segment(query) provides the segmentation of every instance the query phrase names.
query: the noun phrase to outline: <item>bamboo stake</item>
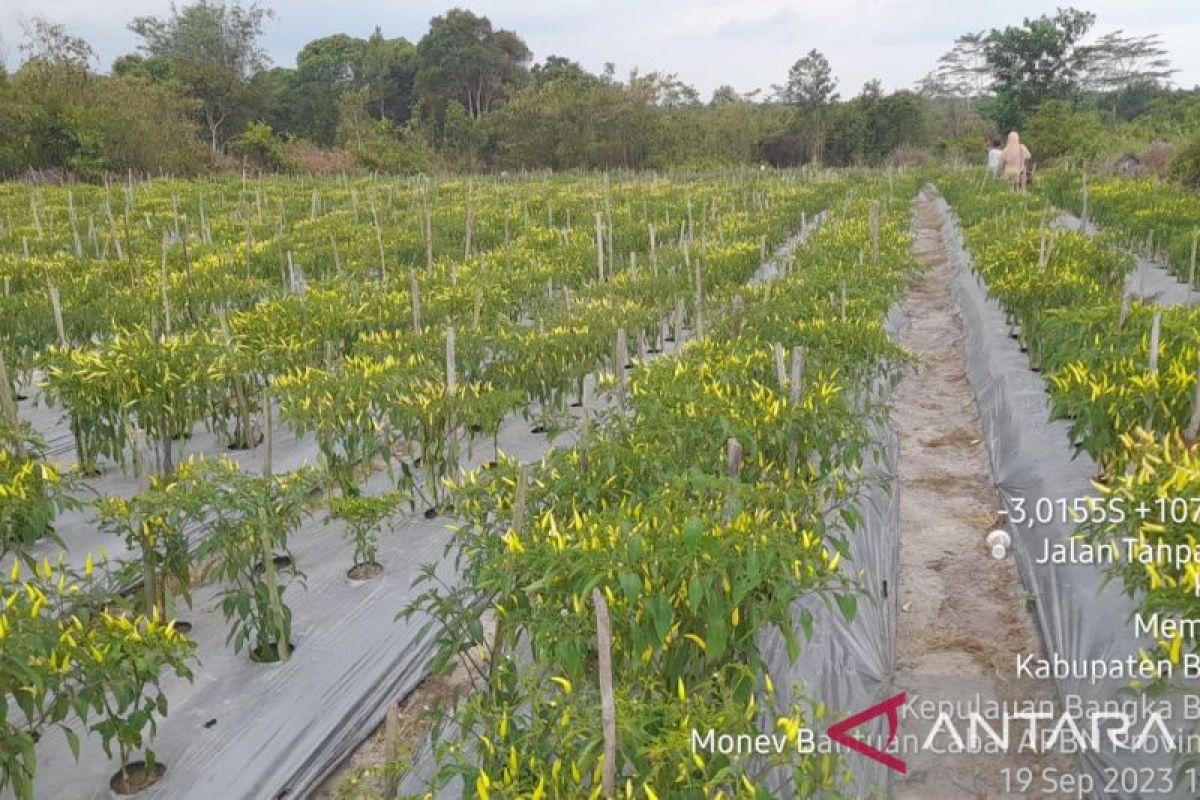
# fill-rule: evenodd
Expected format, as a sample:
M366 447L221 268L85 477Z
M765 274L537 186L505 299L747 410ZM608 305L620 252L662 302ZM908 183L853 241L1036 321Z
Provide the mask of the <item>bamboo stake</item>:
M592 593L597 623L598 668L602 708L602 720L604 748L601 789L604 797L613 797L615 791L617 736L611 649L611 625L608 607L603 593L597 588Z

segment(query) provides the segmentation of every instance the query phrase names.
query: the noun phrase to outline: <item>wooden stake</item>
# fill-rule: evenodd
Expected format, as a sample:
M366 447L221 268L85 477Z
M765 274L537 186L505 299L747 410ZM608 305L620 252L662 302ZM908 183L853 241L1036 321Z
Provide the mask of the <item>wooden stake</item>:
M446 395L452 395L455 393L457 384L457 371L455 345L456 347L455 330L453 327L448 327L446 331Z
M1196 277L1197 255L1198 242L1200 242L1200 227L1194 231L1192 239L1190 257L1189 282L1189 287L1196 288Z
M513 509L512 528L518 535L522 530L525 523L528 483L530 478L528 465L522 464L519 470Z
M429 184L427 180L422 186L423 230L424 236L426 267L428 272L432 274L434 267L432 223L432 218L429 195Z
M11 429L15 432L19 425L16 402L12 392L12 387L3 350L0 346L0 412Z
M1161 332L1161 320L1162 314L1160 310L1153 316L1149 347L1149 375L1156 376L1158 372L1158 355Z
M871 247L871 263L876 266L879 262L879 217L880 207L878 202L873 202L870 207L870 214L869 218Z
M422 333L420 292L416 269L410 269L410 299L414 334L419 337Z
M732 481L737 481L740 476L740 472L743 455L743 449L739 441L732 437L727 440L726 464L727 470L727 477ZM732 522L735 492L732 487L726 498L723 520L726 527Z
M605 278L604 252L605 248L603 228L603 216L601 212L595 212L595 228L598 280L603 282Z
M618 402L623 408L626 389L625 367L629 363L625 329L621 328L617 331L614 349L614 362L613 369L617 382Z
M381 227L376 209L373 202L371 208L378 246L380 277L380 283L383 283L386 277L386 259Z
M477 287L474 294L474 302L472 320L472 330L477 333L480 329L482 305L483 301L482 290Z
M1079 225L1079 232L1086 234L1089 210L1089 192L1087 180L1087 174L1085 170L1082 175L1082 208L1081 217Z
M164 331L167 336L172 335L172 323L169 296L168 251L168 234L164 229L162 240L162 253L160 275L160 291L162 307L164 318Z
M338 248L335 234L331 233L330 238L331 249L335 267L335 275L339 277L342 275L342 270Z
M773 350L778 383L781 392L787 391L787 374L785 362L784 346L780 343L774 343Z
M66 349L69 345L66 334L60 295L58 288L54 286L49 286L49 294L55 323L57 332L59 346Z
M596 614L597 628L598 667L602 709L602 719L604 750L601 787L603 797L614 797L616 770L617 736L611 650L611 625L608 607L603 593L598 589L593 589L592 596Z
M791 354L790 394L789 398L791 405L795 406L799 404L801 395L801 385L805 359L804 354L804 349L799 346L793 346Z
M282 624L285 617L278 587L278 580L274 559L272 544L265 535L260 535L260 551L263 561L265 582L272 611L280 625L279 631L280 639L276 644L281 662L290 660L291 648L286 631ZM265 390L262 403L264 414L264 453L263 476L268 482L273 479L273 429L271 404L269 395Z
M1200 369L1197 370L1197 381L1195 387L1193 399L1193 407L1191 417L1185 432L1185 437L1188 442L1195 443L1200 436Z

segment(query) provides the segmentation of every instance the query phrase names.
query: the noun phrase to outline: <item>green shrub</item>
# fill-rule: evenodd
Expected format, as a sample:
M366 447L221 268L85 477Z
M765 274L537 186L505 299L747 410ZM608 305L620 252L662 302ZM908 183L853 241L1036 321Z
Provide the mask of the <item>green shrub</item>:
M1193 188L1200 187L1200 136L1196 136L1188 143L1181 148L1171 163L1171 173L1173 177L1179 180L1187 186Z
M1035 162L1044 165L1049 162L1061 159L1093 159L1099 152L1105 137L1103 122L1097 112L1077 109L1070 102L1054 100L1042 103L1026 121L1021 139L1028 147Z
M244 131L233 139L229 145L231 152L261 170L273 172L285 172L291 170L292 164L287 154L285 144L266 123L252 122Z

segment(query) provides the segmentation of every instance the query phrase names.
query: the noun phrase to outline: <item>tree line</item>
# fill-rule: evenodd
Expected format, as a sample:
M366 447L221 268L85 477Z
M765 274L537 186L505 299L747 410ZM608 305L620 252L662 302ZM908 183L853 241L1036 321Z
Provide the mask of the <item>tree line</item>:
M1111 32L1089 41L1095 15L1069 8L1010 26L961 36L933 70L911 89L888 92L871 80L854 96L842 99L831 62L815 48L797 60L780 84L746 93L722 85L707 99L673 73L633 71L619 78L612 63L596 74L567 57L552 55L537 64L521 36L461 7L434 17L419 39L389 38L378 28L365 39L338 33L313 40L300 49L293 67L271 66L261 41L274 13L261 6L211 0L194 0L161 17L137 17L128 24L140 45L101 73L91 45L58 23L36 18L28 24L19 65L10 75L0 70L0 174L59 171L87 179L127 170L181 174L240 167L274 170L364 169L397 173L443 170L618 168L697 168L746 163L851 165L926 156L977 158L985 138L1020 126L1029 131L1035 153L1046 157L1097 156L1106 140L1182 139L1200 129L1200 93L1168 88L1174 69L1158 37Z

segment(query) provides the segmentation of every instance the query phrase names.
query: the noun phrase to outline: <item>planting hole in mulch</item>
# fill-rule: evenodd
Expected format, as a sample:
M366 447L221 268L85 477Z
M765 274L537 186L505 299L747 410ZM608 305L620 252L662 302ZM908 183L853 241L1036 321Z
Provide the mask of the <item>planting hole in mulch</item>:
M272 560L274 565L277 570L287 570L293 568L293 561L291 557L287 555L280 554L275 556ZM256 567L256 571L260 574L265 570L261 562Z
M210 729L216 726L217 722L216 717L205 722L202 726L206 729Z
M131 795L136 794L158 782L166 772L166 765L161 762L156 762L152 770L148 770L146 763L142 761L137 761L131 763L111 777L109 784L113 792L120 795Z
M177 620L173 622L173 627L176 632L183 635L190 633L193 628L193 624L187 621Z
M255 663L277 663L281 661L278 643L270 643L270 644L253 648L249 653L250 660ZM299 641L294 640L289 642L290 654L293 654L298 649Z
M356 564L347 571L348 578L353 581L368 581L379 576L384 570L383 566L377 562L372 561Z
M570 406L572 408L580 408L584 405L581 400L571 401Z
M544 434L548 432L548 428L543 425L538 425L531 429L531 434Z
M241 452L251 450L255 448L263 442L264 438L260 432L257 436L252 444L246 444L235 439L227 445L227 450L233 452Z
M470 431L475 434L483 433L483 429L482 425L476 424L472 424L470 427Z
M482 467L484 469L492 469L496 468L499 464L499 462L495 460L491 460L483 464Z

